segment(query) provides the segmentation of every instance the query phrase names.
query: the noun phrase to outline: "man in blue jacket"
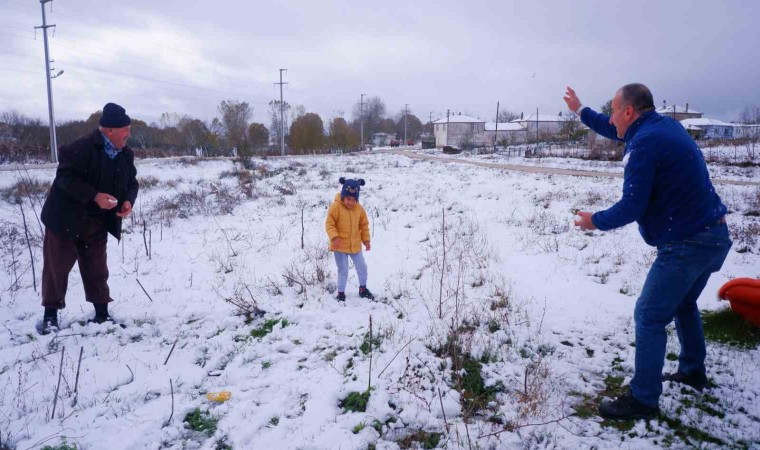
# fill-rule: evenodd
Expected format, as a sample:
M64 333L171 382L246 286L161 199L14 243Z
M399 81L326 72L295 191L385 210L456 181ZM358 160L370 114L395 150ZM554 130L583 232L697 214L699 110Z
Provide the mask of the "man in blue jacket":
M683 383L701 391L708 385L704 363L706 354L702 324L697 301L711 274L721 268L731 245L725 218L727 210L712 185L701 151L679 122L656 113L651 92L643 84L628 84L617 91L612 101L612 113L610 117L583 106L573 89L568 87L564 99L569 109L579 114L583 123L602 136L625 143L623 192L620 200L608 209L594 213L581 211L575 225L585 230L611 230L636 221L645 243L657 247L657 256L648 274L634 312L636 339L635 372L627 393L612 401L602 403L599 408L600 415L607 418L624 420L657 417L663 380ZM681 348L678 372L662 376L667 339L666 327L674 319Z

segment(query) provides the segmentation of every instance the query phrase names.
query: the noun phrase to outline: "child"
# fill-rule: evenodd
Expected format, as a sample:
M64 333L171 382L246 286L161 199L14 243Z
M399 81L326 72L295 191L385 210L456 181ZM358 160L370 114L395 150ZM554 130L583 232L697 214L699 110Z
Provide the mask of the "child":
M365 185L365 181L361 179L346 179L342 177L338 180L343 186L340 193L336 194L333 202L329 208L325 225L326 231L330 240L330 250L333 251L338 270L338 292L336 300L345 301L345 288L348 276L348 259L350 255L356 269L359 280L359 297L374 300L374 295L366 288L367 276L367 268L360 245L364 244L366 251L370 251L371 247L368 217L364 209L359 203L360 186Z

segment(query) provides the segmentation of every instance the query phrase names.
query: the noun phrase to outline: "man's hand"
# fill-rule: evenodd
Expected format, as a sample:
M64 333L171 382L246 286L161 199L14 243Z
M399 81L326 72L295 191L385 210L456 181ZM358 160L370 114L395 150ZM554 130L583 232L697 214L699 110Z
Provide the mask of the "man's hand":
M95 196L94 200L98 205L102 209L110 210L117 206L118 202L116 198L106 193L99 193Z
M371 243L372 242L368 241L364 243L366 251L370 251L371 249Z
M577 219L574 221L574 225L577 226L583 230L593 230L597 229L593 223L591 217L593 213L584 211L578 211L576 214Z
M567 86L567 92L563 98L569 109L574 112L581 106L581 102L575 92L571 87Z
M120 211L116 213L117 216L121 218L125 218L129 216L131 214L132 210L132 206L131 202L127 201L123 202L123 203Z
M342 239L336 236L331 240L332 246L333 248L337 248L341 246L342 244Z

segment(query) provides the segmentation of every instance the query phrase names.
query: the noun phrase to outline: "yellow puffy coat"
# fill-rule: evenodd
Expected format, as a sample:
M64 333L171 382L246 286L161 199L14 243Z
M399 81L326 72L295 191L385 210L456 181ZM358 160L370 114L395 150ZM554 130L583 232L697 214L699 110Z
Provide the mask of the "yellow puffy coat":
M358 203L351 209L347 208L341 200L339 192L329 208L325 224L325 228L330 242L330 250L345 253L358 253L361 249L362 243L366 243L370 242L369 222L365 209ZM333 246L332 241L334 237L339 237L341 241L341 246Z

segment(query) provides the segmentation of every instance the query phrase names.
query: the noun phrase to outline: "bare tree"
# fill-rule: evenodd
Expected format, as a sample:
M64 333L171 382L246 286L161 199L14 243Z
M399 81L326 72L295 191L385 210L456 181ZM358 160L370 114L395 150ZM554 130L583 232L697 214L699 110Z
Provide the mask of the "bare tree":
M757 146L760 141L760 106L756 105L747 105L742 111L739 116L740 122L743 126L741 127L742 138L745 142L745 145L749 159L754 160Z
M233 100L225 100L220 103L218 110L222 117L220 121L223 131L226 144L231 147L235 147L240 151L248 150L248 143L246 133L250 120L253 115L253 110L247 102L241 102Z

